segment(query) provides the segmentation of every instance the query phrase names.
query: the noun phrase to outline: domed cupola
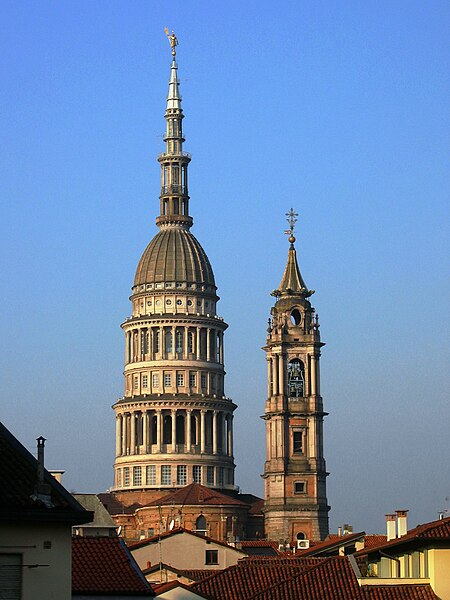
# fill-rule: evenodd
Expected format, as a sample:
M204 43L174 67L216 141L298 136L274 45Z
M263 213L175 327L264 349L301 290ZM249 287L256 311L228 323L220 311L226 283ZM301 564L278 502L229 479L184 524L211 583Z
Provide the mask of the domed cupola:
M233 412L236 406L224 393L224 335L227 325L216 313L217 295L213 271L205 251L190 230L193 220L189 215L188 170L190 155L183 151L182 112L175 56L177 40L173 34L168 36L172 49L171 71L165 116L165 151L157 157L161 167L160 215L155 219L159 230L145 249L138 264L132 289L132 313L122 325L125 336L125 394L115 404L116 428L115 488L122 490L161 490L184 486L192 482L220 489L234 490L233 425Z

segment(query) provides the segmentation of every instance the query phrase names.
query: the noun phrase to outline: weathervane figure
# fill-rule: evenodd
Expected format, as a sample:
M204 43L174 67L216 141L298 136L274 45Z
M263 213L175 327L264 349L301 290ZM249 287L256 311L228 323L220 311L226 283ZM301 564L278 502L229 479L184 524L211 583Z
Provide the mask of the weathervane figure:
M169 31L167 27L164 30L164 31L168 39L171 46L172 51L172 55L175 59L176 53L176 47L178 44L178 40L174 32L172 30L172 34L169 34Z
M290 226L290 228L284 232L285 234L290 236L289 240L292 244L295 239L291 240L294 236L293 235L294 228L297 221L298 213L295 212L293 208L291 208L289 212L286 213L287 220Z

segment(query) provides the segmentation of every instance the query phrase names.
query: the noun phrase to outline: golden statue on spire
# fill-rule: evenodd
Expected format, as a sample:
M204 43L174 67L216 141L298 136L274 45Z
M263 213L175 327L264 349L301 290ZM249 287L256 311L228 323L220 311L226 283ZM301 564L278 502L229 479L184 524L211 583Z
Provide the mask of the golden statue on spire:
M169 31L167 27L163 29L168 39L171 46L172 51L172 55L175 59L176 53L176 47L178 44L178 40L174 32L172 30L172 34L169 34Z

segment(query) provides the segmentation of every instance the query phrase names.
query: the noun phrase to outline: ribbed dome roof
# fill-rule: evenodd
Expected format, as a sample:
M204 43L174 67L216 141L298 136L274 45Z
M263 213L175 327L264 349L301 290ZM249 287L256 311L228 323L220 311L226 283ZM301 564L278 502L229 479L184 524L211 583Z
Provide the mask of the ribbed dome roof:
M134 285L163 282L181 282L194 283L215 286L214 274L207 256L197 239L186 229L179 227L171 227L160 231L152 240L145 250L139 262L135 276Z

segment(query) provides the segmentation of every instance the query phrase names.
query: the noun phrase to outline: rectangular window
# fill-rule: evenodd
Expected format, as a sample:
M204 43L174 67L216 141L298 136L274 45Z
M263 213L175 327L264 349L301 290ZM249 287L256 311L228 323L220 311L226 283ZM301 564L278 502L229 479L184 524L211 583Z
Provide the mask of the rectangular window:
M207 484L210 485L214 485L214 466L207 466Z
M124 486L129 486L130 484L130 468L128 467L124 467L123 472Z
M293 453L302 453L303 451L303 432L301 431L294 431L293 434Z
M298 482L294 482L294 492L295 494L299 494L306 493L306 482L300 482L296 481Z
M155 534L154 528L149 528L147 534L149 538L154 536Z
M148 375L143 375L142 378L142 384L143 388L148 388Z
M217 565L219 564L218 557L218 550L206 550L205 557L205 564L208 565Z
M218 467L217 475L218 477L218 485L221 487L223 487L224 481L224 468L222 467Z
M186 465L178 465L177 468L177 485L184 486L186 485L187 481L187 469Z
M116 485L119 487L121 487L122 483L122 471L121 469L117 469L116 474Z
M137 375L135 375L133 379L133 387L136 391L139 387L139 376Z
M184 374L182 373L177 373L177 386L181 387L184 386Z
M201 376L201 386L202 388L206 388L207 384L207 377L205 373L202 373Z
M215 375L211 375L211 389L215 391L216 387L216 379Z
M201 466L197 465L194 465L193 468L193 479L194 483L202 484L201 483Z
M196 374L194 373L190 373L189 378L189 383L190 387L196 387Z
M133 485L136 486L141 486L142 484L142 471L141 466L134 466L133 469Z
M156 485L156 466L154 465L147 465L146 468L146 484L151 485Z
M171 385L171 374L169 373L165 373L164 376L164 384L166 387L170 387Z
M153 388L158 388L159 386L159 374L153 374L152 377L152 384Z
M171 466L169 465L163 465L161 468L161 485L171 485L172 481L171 480Z

